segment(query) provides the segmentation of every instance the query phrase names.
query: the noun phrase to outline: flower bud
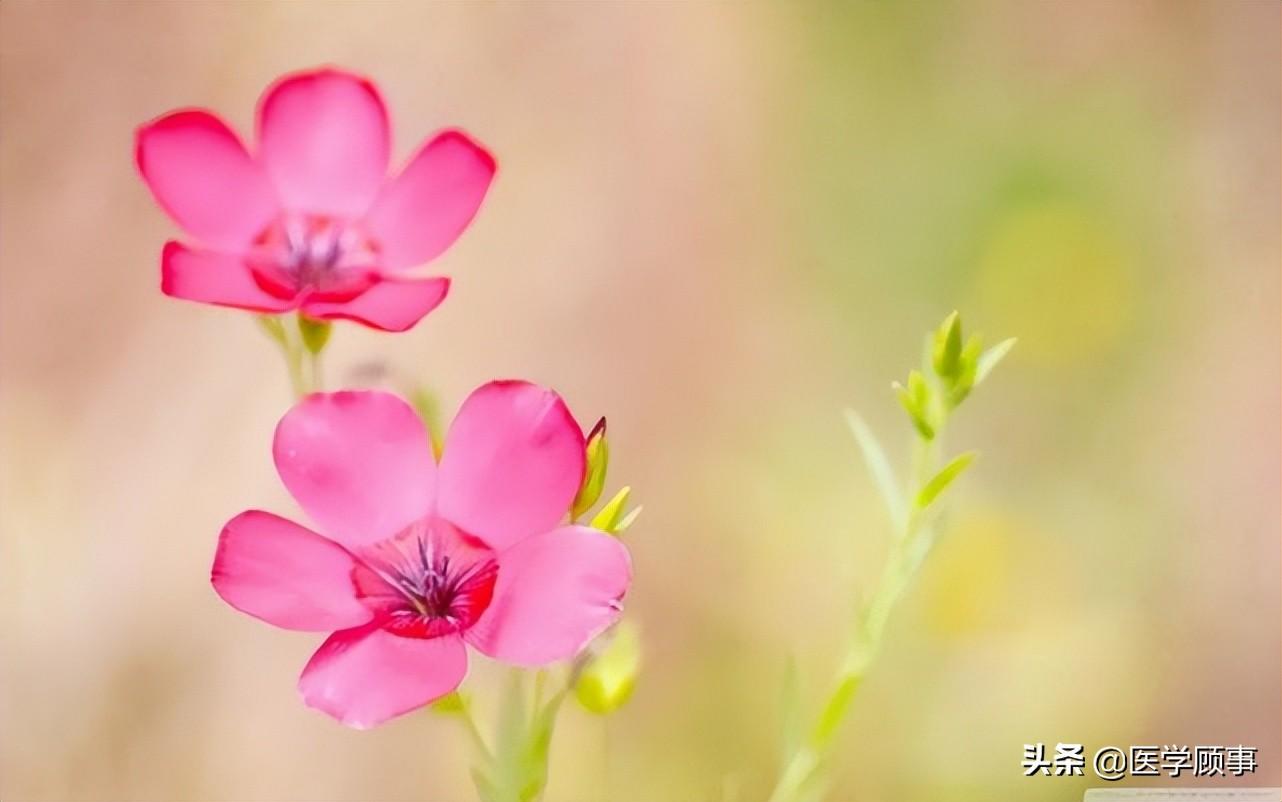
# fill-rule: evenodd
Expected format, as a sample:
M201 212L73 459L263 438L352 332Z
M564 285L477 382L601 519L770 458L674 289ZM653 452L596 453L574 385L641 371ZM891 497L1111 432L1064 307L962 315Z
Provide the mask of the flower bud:
M633 691L640 667L641 655L639 634L636 627L629 621L620 622L614 629L603 649L583 669L575 686L576 698L583 707L591 712L603 715L613 712L627 702Z
M968 395L975 383L978 364L982 351L982 338L978 335L972 335L967 342L960 355L960 368L958 374L952 382L948 394L949 403L954 407L960 404Z
M893 386L903 407L907 412L914 426L924 439L929 440L934 438L935 432L931 417L931 389L924 376L918 370L912 370L909 375L906 387L896 382Z
M959 312L953 311L941 324L934 334L933 363L936 374L947 381L955 378L961 370L962 334Z
M606 420L603 416L594 427L588 437L586 445L586 468L583 482L574 500L571 510L571 520L577 519L595 504L599 498L603 489L608 468L609 450L606 438Z

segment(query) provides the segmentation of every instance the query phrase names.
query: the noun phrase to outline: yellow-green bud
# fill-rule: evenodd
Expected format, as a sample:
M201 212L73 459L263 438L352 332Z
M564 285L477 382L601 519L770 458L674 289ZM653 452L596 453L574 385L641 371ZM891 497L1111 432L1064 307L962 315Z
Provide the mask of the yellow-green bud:
M608 642L593 660L586 665L579 677L575 687L576 698L584 708L594 713L605 715L617 710L628 701L634 689L641 662L640 638L636 627L626 620L620 622L614 629Z
M961 324L959 313L954 311L947 317L936 331L934 337L933 364L936 374L945 379L953 379L959 374L961 367L960 361L963 344Z
M571 520L577 519L595 504L602 492L607 474L609 455L608 443L606 439L606 420L603 416L590 432L586 445L586 467L583 481L571 507Z
M931 389L923 375L917 369L909 373L907 387L896 382L893 386L903 407L908 413L913 424L923 438L930 440L934 438L935 432L932 420L931 403Z
M952 383L949 395L949 401L952 406L957 406L966 398L976 381L978 363L982 352L982 338L978 335L972 335L967 341L960 355L960 364L959 371Z

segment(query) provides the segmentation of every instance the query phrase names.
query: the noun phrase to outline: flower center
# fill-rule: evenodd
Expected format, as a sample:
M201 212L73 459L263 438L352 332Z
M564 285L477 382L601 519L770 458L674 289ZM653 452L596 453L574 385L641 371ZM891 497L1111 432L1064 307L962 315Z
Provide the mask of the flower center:
M415 523L397 535L372 546L359 556L361 562L352 574L359 593L382 612L384 629L403 637L430 638L465 630L478 620L492 599L499 568L493 552L480 541L441 519L429 518Z
M286 213L262 231L255 240L248 261L259 287L276 296L292 300L301 296L324 301L346 301L358 296L377 280L378 247L357 225L326 216Z

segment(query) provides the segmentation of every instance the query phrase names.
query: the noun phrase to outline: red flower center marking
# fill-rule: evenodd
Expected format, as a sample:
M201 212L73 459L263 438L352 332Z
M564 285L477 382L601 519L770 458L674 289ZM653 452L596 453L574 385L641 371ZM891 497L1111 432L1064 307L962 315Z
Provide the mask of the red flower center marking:
M285 214L262 231L254 241L248 261L256 281L262 289L278 297L291 300L303 296L316 300L338 302L350 300L360 295L378 279L377 261L378 247L357 225L326 216Z
M490 604L498 574L498 565L491 550L480 541L443 520L430 518L414 524L395 536L372 546L359 556L360 561L353 574L358 593L381 612L384 630L403 637L430 638L465 630L474 624Z

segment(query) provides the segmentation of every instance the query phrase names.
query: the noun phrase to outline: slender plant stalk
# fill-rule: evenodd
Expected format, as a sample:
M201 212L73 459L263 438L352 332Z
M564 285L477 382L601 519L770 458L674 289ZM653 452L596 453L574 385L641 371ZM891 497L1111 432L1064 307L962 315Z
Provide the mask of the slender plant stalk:
M770 802L813 802L821 797L826 779L825 761L866 675L881 650L888 621L934 544L938 535L936 503L944 491L971 463L976 455L971 451L941 465L942 439L952 412L1015 344L1010 339L981 354L979 337L973 337L963 345L960 318L951 314L927 342L924 370L911 372L907 387L895 386L914 426L911 477L903 494L881 447L865 423L852 411L847 412L848 422L891 516L894 536L888 556L871 594L858 609L843 657L817 718L786 755L781 775L768 798Z
M869 668L880 651L888 619L931 545L931 530L923 525L925 511L913 503L896 536L874 591L855 617L855 625L839 669L833 679L830 691L808 738L793 754L769 798L770 802L791 802L804 798L805 786L812 782L828 748L846 717ZM931 477L936 469L938 449L917 436L916 476ZM915 484L918 493L925 480L919 478ZM942 433L936 432L936 442Z
M475 720L470 700L460 697L460 708L458 717L476 752L485 760L492 760L493 758L488 746Z
M323 386L322 354L328 339L331 324L324 322L310 321L300 315L296 320L296 325L287 325L283 316L261 315L257 318L260 327L277 346L285 361L293 397L297 400L312 392L320 391Z

